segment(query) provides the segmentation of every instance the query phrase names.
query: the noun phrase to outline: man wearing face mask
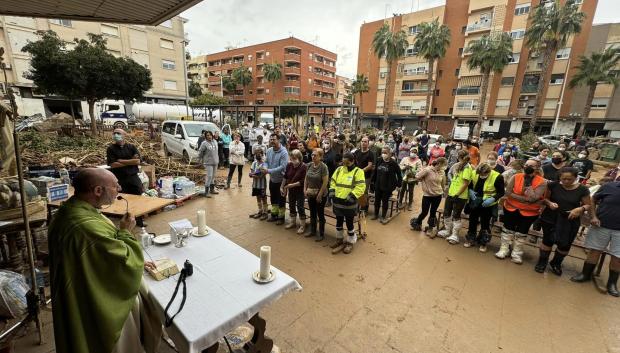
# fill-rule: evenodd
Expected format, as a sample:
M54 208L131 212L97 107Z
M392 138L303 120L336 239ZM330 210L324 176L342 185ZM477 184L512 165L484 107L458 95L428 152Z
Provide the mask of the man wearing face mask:
M538 219L543 204L544 196L546 189L546 183L543 177L535 173L540 169L540 162L531 158L525 163L524 172L516 174L510 179L506 188L504 207L503 226L501 234L501 245L499 251L494 255L500 259L505 259L510 253L510 246L513 246L511 257L512 262L518 264L522 264L523 246L531 225Z
M145 262L140 244L131 233L136 223L130 212L121 219L119 227L101 213L101 208L114 202L121 188L114 174L104 169L88 168L80 171L73 180L75 194L60 207L49 226L49 248L51 293L56 351L61 352L156 352L160 340L162 324L156 317L148 295L148 289L142 281L143 269L155 267L152 262Z
M109 145L106 152L107 158L107 163L110 167L112 172L118 180L124 193L135 195L141 195L143 192L143 185L138 175L140 162L140 156L137 148L132 144L125 142L125 131L121 129L115 129L113 132L114 143ZM143 217L138 217L136 220L138 227L144 227Z
M555 182L559 181L559 170L565 166L565 162L568 157L568 153L561 151L556 151L552 153L551 163L542 166L542 169L544 177L547 181L555 181Z
M337 167L340 162L339 156L333 148L330 139L324 139L322 143L322 147L324 152L324 158L323 162L327 165L330 179Z
M364 171L365 181L366 188L364 193L367 202L368 191L376 158L374 152L370 150L370 142L368 137L364 136L361 141L361 148L355 151L354 155L356 162L356 166ZM361 207L363 211L368 212L368 203L366 202L365 206Z

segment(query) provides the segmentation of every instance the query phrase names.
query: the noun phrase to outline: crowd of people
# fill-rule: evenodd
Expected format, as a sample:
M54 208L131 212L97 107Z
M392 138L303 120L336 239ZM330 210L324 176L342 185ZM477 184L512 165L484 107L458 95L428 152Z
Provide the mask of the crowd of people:
M251 218L267 221L320 241L325 240L325 209L331 207L336 220L336 240L330 247L350 254L357 239L354 220L360 214L386 225L389 221L388 211L394 201L401 210L414 211L414 188L419 184L423 195L419 214L413 216L410 223L412 229L425 232L431 239L439 235L453 245L462 243L465 248L475 247L486 253L494 221L501 224L500 248L494 255L499 259L510 258L516 265L523 262L524 245L528 241L537 243L537 235L529 229L543 230L535 271L542 273L548 269L558 276L562 275L562 264L579 232L587 226L585 245L590 251L581 274L572 278L576 283L590 279L601 252L606 251L612 255L607 288L609 294L618 296L617 281L620 270L620 206L620 167L611 169L597 184L590 180L594 165L585 146L576 146L576 159L567 152L568 141L562 141L555 149L536 141L526 150L522 150L518 139L503 138L485 155L481 155L481 140L476 137L463 141L431 137L426 130L407 135L402 128L392 131L380 130L352 133L340 130L335 126L323 129L311 126L303 137L297 135L292 128L276 127L272 133L259 133L252 145L243 131L232 132L226 125L219 137L207 131L198 151L206 170L206 197L217 194L213 182L216 167L229 168L225 189L229 188L236 169L238 187L242 187L243 169L247 157L251 162L249 176L252 180L251 194L257 199L257 212L250 214ZM443 229L439 229L438 211L443 198ZM468 219L465 238L460 235L464 218ZM307 225L306 203L310 220ZM286 219L287 202L290 215Z

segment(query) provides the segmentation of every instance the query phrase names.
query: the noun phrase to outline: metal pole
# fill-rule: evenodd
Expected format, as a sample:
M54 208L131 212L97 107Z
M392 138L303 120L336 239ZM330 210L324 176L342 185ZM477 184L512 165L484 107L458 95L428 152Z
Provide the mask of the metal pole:
M555 120L552 129L552 133L553 135L557 135L557 126L559 122L559 117L561 112L561 108L563 104L563 98L564 96L566 83L568 79L568 73L570 66L571 58L569 55L566 68L563 82L560 97L557 105L556 112Z
M183 54L183 66L185 89L185 100L186 112L186 116L189 116L189 104L188 106L189 100L189 89L187 73L186 54L186 42L185 37L182 42Z
M0 59L0 63L4 76L4 80L11 106L13 121L13 134L14 152L16 160L16 164L21 203L21 210L26 242L29 267L32 286L31 287L33 302L36 306L34 309L34 317L39 337L39 343L43 345L42 325L39 313L39 299L37 282L35 268L33 248L33 241L29 221L29 217L26 206L27 206L23 180L24 180L18 134L15 128L15 121L18 115L17 111L17 107L12 89L8 84L6 72L6 66ZM4 54L0 52L0 55Z

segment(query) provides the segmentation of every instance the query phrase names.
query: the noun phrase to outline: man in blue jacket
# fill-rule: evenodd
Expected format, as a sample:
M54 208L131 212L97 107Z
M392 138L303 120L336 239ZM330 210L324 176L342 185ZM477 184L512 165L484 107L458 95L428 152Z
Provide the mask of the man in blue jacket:
M276 225L280 225L284 224L286 205L286 198L280 193L280 188L288 161L288 153L285 147L281 145L279 138L276 134L271 134L269 141L271 146L267 151L267 155L266 159L267 167L262 169L263 174L269 174L269 188L271 208L271 216L268 222L276 222Z

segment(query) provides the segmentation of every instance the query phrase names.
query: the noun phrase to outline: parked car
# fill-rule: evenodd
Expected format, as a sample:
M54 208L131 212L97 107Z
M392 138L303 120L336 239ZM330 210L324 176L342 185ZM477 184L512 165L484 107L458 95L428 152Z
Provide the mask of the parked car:
M446 146L445 139L443 136L444 135L434 134L428 134L429 138L429 147L435 144L435 143L439 138L441 141L441 148L445 149ZM423 134L419 134L415 136L416 140L418 140L419 141L422 135Z
M182 157L185 162L189 163L196 160L198 156L198 147L197 143L198 139L201 135L203 130L207 130L213 132L219 132L219 128L213 123L201 121L171 120L165 121L162 125L161 139L162 139L164 154L167 156L173 155Z
M539 136L538 139L541 143L546 145L552 148L556 147L560 144L561 137L557 135L542 135L544 136Z

